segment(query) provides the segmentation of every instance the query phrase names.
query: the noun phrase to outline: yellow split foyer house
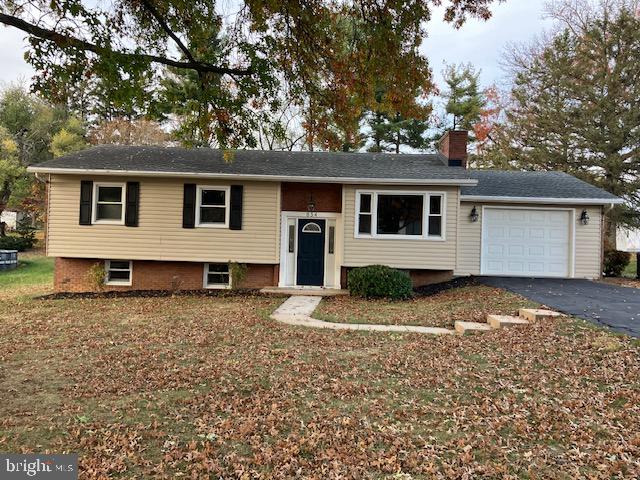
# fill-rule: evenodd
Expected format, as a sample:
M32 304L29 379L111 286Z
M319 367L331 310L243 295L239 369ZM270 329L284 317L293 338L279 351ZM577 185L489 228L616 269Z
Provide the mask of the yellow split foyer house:
M230 288L230 261L247 265L242 287L346 288L347 273L351 268L380 263L408 271L416 286L468 275L580 278L597 278L601 275L603 210L623 200L569 175L557 172L525 172L466 169L467 132L453 131L443 137L439 154L396 155L377 153L299 152L237 150L230 154L219 150L126 146L99 146L33 166L28 169L47 181L47 255L55 257L55 287L57 291L87 291L94 288L87 276L93 264L104 264L107 288L149 290Z

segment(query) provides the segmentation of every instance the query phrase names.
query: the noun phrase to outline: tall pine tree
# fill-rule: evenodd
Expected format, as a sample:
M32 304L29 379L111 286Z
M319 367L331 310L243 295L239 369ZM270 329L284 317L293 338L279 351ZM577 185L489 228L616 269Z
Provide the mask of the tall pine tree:
M453 129L473 131L474 125L479 122L482 110L485 104L484 98L478 84L479 74L471 64L465 65L451 65L446 68L444 75L447 90L444 97L446 101L446 113L452 117L452 123L448 125Z
M558 170L570 173L625 199L628 205L615 207L609 214L607 232L610 242L614 242L617 224L640 227L640 81L640 21L631 1L621 0L617 7L583 8L576 10L573 2L566 0L551 12L564 28L544 43L535 45L528 50L518 49L510 57L513 75L512 101L506 112L506 121L491 135L495 142L485 158L496 165L532 170Z

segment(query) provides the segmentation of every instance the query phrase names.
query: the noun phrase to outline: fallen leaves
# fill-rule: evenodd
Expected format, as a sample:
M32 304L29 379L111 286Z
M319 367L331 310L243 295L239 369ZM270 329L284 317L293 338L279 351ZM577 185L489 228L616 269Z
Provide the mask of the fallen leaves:
M428 296L419 296L407 301L367 300L346 296L327 297L323 299L313 317L323 320L333 322L388 324L397 325L417 325L435 327L452 328L456 320L485 322L488 313L514 315L519 309L537 305L517 295L495 288L479 285L473 285L444 291Z
M4 451L79 451L82 479L98 479L114 477L137 478L462 478L632 478L640 476L640 359L638 343L570 319L561 319L484 335L457 337L323 331L283 326L266 318L281 300L262 297L204 298L182 297L3 302L0 379L0 448ZM450 308L456 292L430 304L434 310ZM505 299L492 288L482 296L494 295L498 305Z

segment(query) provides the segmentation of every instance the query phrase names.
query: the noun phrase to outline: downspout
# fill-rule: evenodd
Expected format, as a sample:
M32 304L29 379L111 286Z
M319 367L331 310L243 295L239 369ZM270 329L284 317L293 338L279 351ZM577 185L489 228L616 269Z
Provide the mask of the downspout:
M605 218L608 213L614 208L614 204L609 204L608 207L602 206L600 211L602 212L600 221L601 237L601 244L600 267L600 273L599 277L601 280L603 276L604 266L604 253L605 255L604 247L606 238L605 225Z
M48 242L49 238L48 233L49 209L50 203L50 182L51 174L47 174L45 179L41 178L40 173L35 173L36 180L40 182L45 184L45 191L46 189L45 198L45 207L44 230L45 252L45 256L48 256Z

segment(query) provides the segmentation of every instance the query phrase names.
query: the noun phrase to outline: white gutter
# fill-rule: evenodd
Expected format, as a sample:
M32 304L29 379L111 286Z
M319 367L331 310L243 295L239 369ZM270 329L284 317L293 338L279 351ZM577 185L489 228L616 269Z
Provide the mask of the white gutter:
M27 170L33 173L63 174L70 175L130 176L149 177L190 177L220 179L238 179L260 181L270 181L324 183L363 184L402 185L455 185L474 186L479 182L474 179L411 179L344 177L323 177L301 176L254 175L219 173L175 172L149 171L123 170L54 168L31 166Z
M543 197L520 197L498 196L485 196L461 195L461 201L472 202L484 202L507 203L524 203L547 204L576 204L593 205L620 204L624 202L624 200L619 198L613 199L591 198L565 198Z

